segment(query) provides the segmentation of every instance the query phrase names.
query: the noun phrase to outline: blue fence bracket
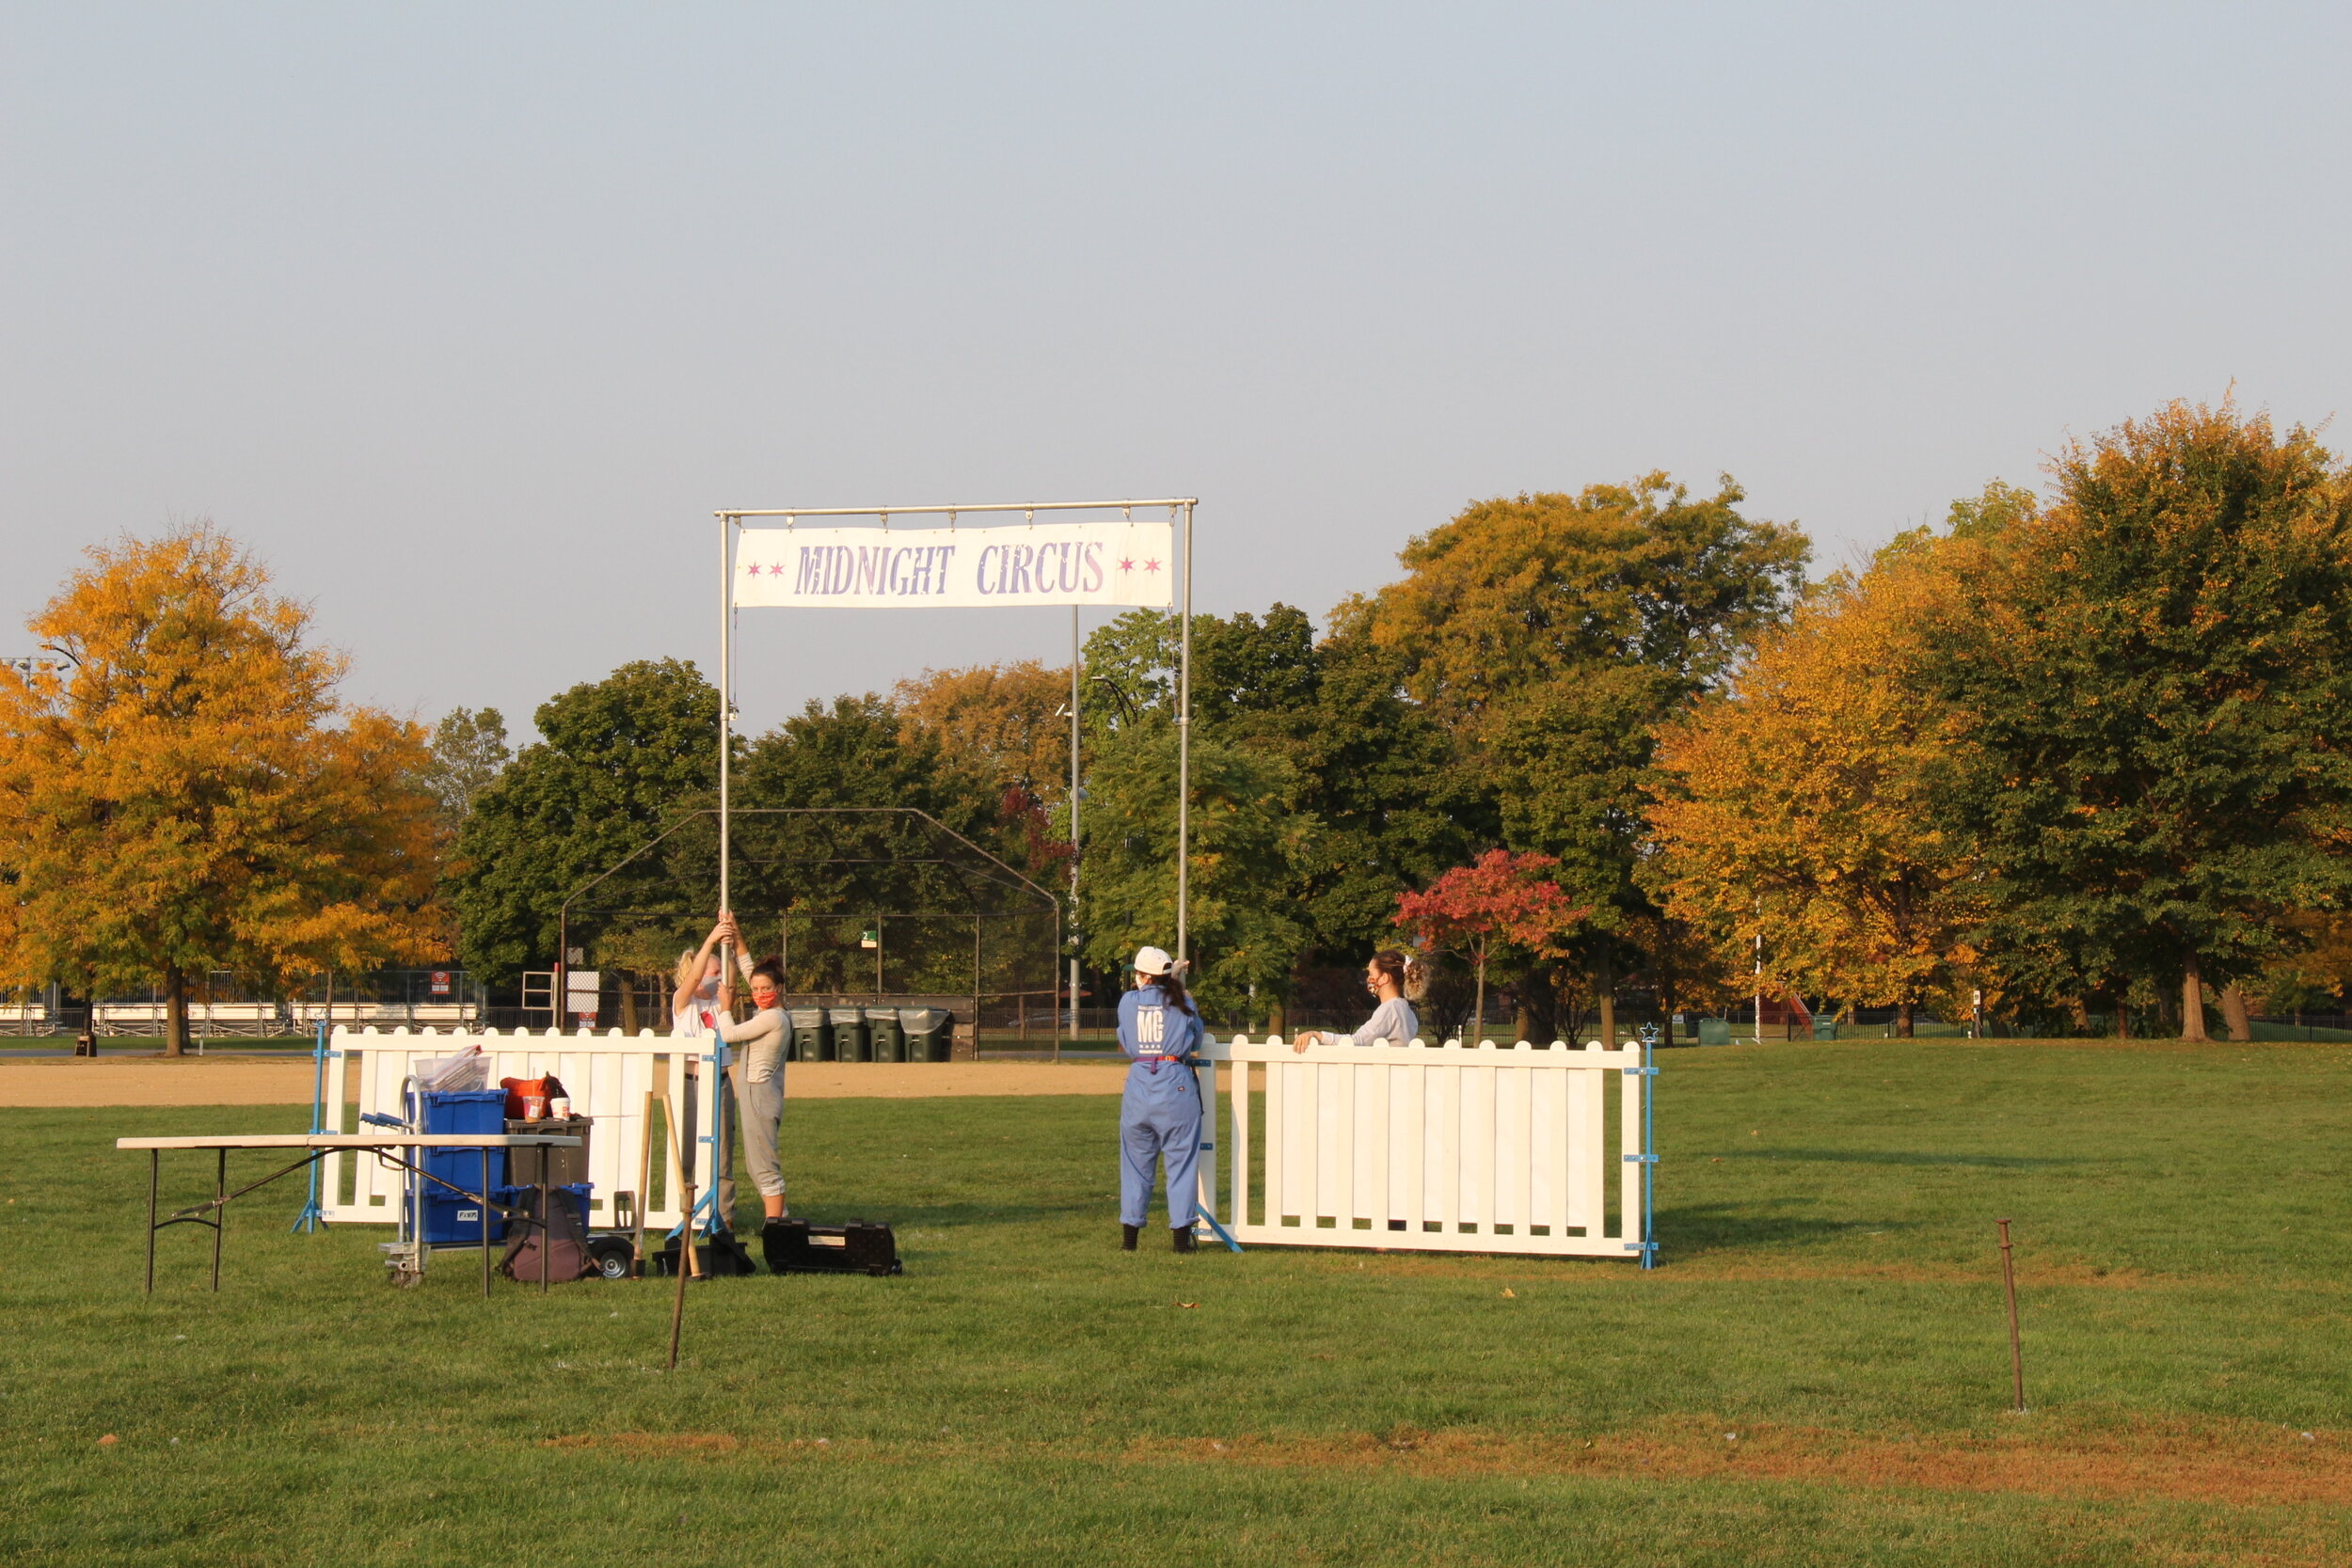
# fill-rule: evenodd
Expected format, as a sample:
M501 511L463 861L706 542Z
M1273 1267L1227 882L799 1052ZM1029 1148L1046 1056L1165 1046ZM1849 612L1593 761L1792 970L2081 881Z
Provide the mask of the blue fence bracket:
M1198 1223L1206 1225L1230 1251L1237 1254L1245 1251L1239 1243L1209 1213L1196 1209L1196 1219Z
M1642 1162L1642 1224L1641 1266L1645 1271L1655 1268L1658 1249L1654 1232L1655 1218L1654 1176L1658 1157L1655 1151L1653 1111L1656 1092L1654 1087L1643 1097L1643 1142L1645 1152ZM1650 1031L1645 1031L1643 1038L1643 1075L1654 1077L1659 1072L1653 1059L1654 1041Z
M314 1092L312 1122L309 1132L315 1135L341 1129L327 1129L324 1119L326 1112L324 1079L325 1064L330 1054L326 1048L329 1022L323 1021L317 1026L314 1042ZM322 1201L322 1161L313 1160L310 1164L306 1202L290 1229L290 1234L323 1230L326 1223Z

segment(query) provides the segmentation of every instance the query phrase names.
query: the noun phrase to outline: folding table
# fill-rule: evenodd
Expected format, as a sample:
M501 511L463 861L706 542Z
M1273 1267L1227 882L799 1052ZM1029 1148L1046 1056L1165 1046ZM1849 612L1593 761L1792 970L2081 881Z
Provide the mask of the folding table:
M211 1289L218 1291L226 1206L235 1199L342 1150L366 1151L423 1180L479 1201L483 1259L483 1288L485 1297L491 1291L488 1177L489 1150L499 1148L580 1147L578 1136L545 1134L444 1134L365 1132L354 1133L230 1134L117 1139L118 1149L144 1149L151 1154L146 1255L146 1291L151 1294L154 1281L155 1238L159 1229L183 1222L214 1228ZM217 1152L215 1195L212 1200L179 1211L167 1219L158 1220L161 1151L168 1149L212 1149ZM423 1169L403 1151L470 1148L481 1151L482 1193L469 1193ZM233 1192L227 1190L226 1157L231 1149L307 1150L301 1159ZM544 1180L539 1184L541 1226L550 1218L548 1189ZM548 1247L541 1245L541 1291L547 1290Z

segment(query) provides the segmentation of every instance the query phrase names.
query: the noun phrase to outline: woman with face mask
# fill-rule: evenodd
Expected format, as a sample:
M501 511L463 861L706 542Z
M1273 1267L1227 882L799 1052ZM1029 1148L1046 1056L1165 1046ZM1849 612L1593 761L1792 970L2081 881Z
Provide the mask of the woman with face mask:
M1402 951L1391 950L1379 953L1368 963L1365 973L1366 988L1379 1003L1371 1018L1351 1036L1311 1030L1300 1031L1294 1041L1294 1052L1302 1052L1311 1044L1350 1044L1362 1047L1383 1042L1404 1046L1419 1037L1418 1019L1406 994L1408 986L1419 981L1418 964Z
M723 911L698 951L682 952L674 975L672 1038L707 1040L726 1013L721 1002L721 980L724 965L721 948L732 944L737 967L748 980L754 965L744 950L731 911ZM686 1104L679 1109L681 1148L691 1148L700 1118L709 1100L700 1075L700 1064L690 1055L686 1070L690 1083ZM718 1185L718 1209L731 1219L738 1191L733 1171L739 1144L738 1117L726 1118ZM730 1069L730 1078L739 1082L739 1073Z
M780 1222L787 1216L786 1189L778 1150L780 1121L785 1101L785 1050L789 1036L788 1020L783 1006L784 972L780 958L767 958L749 968L749 988L755 1011L750 1019L736 1023L731 1018L735 993L731 976L722 981L719 991L719 1033L738 1053L732 1074L748 1172L761 1197L766 1224Z
M1122 1250L1135 1251L1146 1214L1156 1164L1165 1162L1168 1209L1175 1251L1194 1251L1196 1181L1202 1108L1190 1057L1205 1033L1202 1022L1166 951L1146 945L1135 955L1136 989L1123 995L1119 1009L1118 1039L1132 1063L1124 1089L1120 1114Z

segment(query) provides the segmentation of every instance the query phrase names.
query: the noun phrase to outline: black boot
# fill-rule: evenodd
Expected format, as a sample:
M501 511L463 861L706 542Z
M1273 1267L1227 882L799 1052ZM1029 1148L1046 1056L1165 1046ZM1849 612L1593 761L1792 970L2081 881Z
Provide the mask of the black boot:
M1121 1228L1122 1233L1121 1251L1132 1252L1136 1250L1140 1230L1138 1226L1122 1224Z
M1195 1251L1195 1235L1191 1227L1172 1228L1171 1234L1174 1250L1179 1253L1189 1253Z

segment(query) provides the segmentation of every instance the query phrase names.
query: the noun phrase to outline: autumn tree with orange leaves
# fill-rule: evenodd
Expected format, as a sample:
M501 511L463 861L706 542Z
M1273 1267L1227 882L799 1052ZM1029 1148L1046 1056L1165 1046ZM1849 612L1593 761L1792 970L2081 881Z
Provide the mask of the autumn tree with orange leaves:
M1915 691L1926 646L1920 632L1948 594L1930 541L1915 535L1898 541L1865 576L1840 575L1818 590L1787 628L1768 634L1725 693L1661 731L1650 820L1659 850L1642 873L1665 910L1714 939L1727 962L1759 955L1766 993L1828 994L1847 1003L1897 1009L1897 1034L1910 1036L1918 1006L1973 977L1970 934L1986 914L1977 862L1940 822L1931 801L1929 765L1951 740L1943 709Z
M322 967L359 968L437 956L445 943L431 898L440 846L422 728L336 699L343 656L308 643L308 608L270 593L267 571L222 531L201 524L89 550L89 562L29 624L68 668L0 673L0 877L10 895L0 907L0 967L15 984L57 982L90 991L157 985L167 1001L166 1053L184 1052L190 981L216 969L257 973L282 986Z

